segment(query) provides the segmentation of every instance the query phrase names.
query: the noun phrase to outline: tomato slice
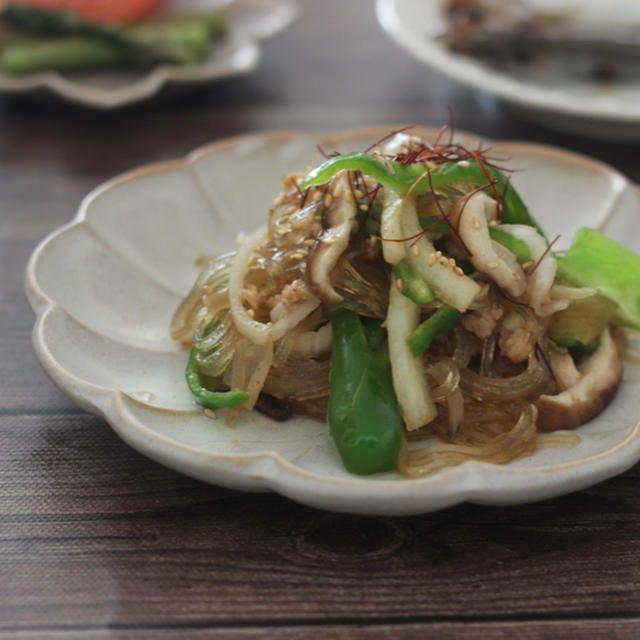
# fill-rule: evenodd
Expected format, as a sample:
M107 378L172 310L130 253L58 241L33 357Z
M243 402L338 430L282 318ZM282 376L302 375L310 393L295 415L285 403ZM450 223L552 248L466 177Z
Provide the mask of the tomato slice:
M62 9L74 12L88 20L104 23L125 24L144 18L162 4L164 0L4 0L0 4L16 4L32 6L45 9Z

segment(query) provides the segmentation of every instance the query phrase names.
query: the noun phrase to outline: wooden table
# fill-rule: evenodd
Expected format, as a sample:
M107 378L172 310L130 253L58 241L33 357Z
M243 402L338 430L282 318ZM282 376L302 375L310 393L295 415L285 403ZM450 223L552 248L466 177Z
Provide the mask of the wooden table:
M316 511L272 494L247 494L205 485L161 467L128 448L103 421L76 408L42 372L29 345L33 316L23 293L23 272L30 252L44 235L70 219L83 195L109 177L142 164L177 157L206 142L248 132L290 128L333 130L372 124L443 124L450 104L458 127L496 138L523 139L550 143L588 154L615 165L630 178L640 182L639 147L590 141L549 132L510 114L494 102L428 71L389 42L376 24L370 1L304 0L300 20L283 35L267 43L258 73L113 113L92 112L53 102L0 100L0 637L25 639L182 638L436 638L519 637L640 638L640 468L585 491L545 502L510 508L463 505L437 513L405 518L353 517Z

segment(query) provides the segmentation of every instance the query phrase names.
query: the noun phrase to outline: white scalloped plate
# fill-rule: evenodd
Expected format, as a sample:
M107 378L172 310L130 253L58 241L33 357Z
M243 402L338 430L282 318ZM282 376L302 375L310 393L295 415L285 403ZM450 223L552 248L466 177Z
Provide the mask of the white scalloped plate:
M444 22L441 8L444 0L376 0L376 13L379 22L389 36L414 57L437 71L479 91L493 95L509 104L525 116L554 128L592 137L627 141L640 139L640 78L604 83L582 78L561 75L544 66L519 73L495 69L478 60L451 52L434 36ZM603 23L623 17L628 24L640 24L640 4L635 0L561 0L526 0L528 5L545 10L560 10L563 6L577 9L580 19Z
M168 11L173 3L179 8L185 5L194 9L229 4L231 31L227 37L212 45L208 57L199 64L182 67L178 66L160 65L148 71L130 71L118 70L65 74L54 71L46 71L17 76L0 72L0 93L14 94L51 93L67 101L89 107L103 109L113 109L145 100L155 95L166 86L180 86L212 82L229 77L251 73L257 68L261 55L260 41L274 36L287 27L298 16L298 8L293 0L200 0L170 0L167 4Z
M145 167L114 179L87 195L74 220L47 237L33 253L26 274L26 293L38 317L32 334L36 354L51 378L80 406L105 418L124 440L141 452L167 466L205 481L243 490L273 490L306 504L337 511L374 514L406 514L426 512L464 501L504 505L537 500L577 490L625 471L640 458L639 417L640 367L628 365L617 398L603 414L578 430L581 442L573 448L547 448L505 467L471 461L422 479L408 480L391 473L359 478L344 471L324 424L299 417L280 424L248 411L234 430L204 416L193 403L184 381L186 354L167 335L171 314L198 274L194 256L230 250L237 232L252 230L261 223L285 173L319 163L318 142L326 151L362 150L389 130L377 128L329 135L296 132L255 135L218 142L193 152L186 159ZM636 251L640 248L639 192L618 172L596 161L553 148L524 143L495 142L495 152L512 157L511 166L527 170L513 174L513 182L549 233L562 233L562 245L567 246L573 229L582 225L597 227ZM460 134L459 138L475 145L475 136ZM422 134L432 140L436 131L426 129Z

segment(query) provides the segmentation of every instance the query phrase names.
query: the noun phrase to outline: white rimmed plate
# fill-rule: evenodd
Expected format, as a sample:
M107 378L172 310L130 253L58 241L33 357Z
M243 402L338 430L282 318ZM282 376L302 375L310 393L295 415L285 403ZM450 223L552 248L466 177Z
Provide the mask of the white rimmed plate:
M298 417L278 424L258 414L246 412L234 430L204 416L194 404L184 382L186 355L168 336L170 316L197 276L194 256L230 250L237 232L251 230L261 224L285 173L319 163L318 143L327 151L362 150L389 130L379 128L328 135L295 132L255 135L218 142L198 150L182 160L144 167L112 180L86 196L74 220L47 237L33 253L26 273L26 292L38 317L32 334L36 355L52 379L80 406L105 418L119 435L137 450L176 470L208 482L245 490L273 490L312 506L346 512L376 514L407 514L431 511L464 501L505 505L542 499L578 490L626 470L640 458L640 366L627 365L617 398L599 417L579 429L580 444L570 448L542 448L532 456L504 466L469 462L422 479L408 480L391 473L368 477L354 477L344 470L324 424ZM574 228L584 225L595 226L632 249L640 249L639 192L617 171L593 160L551 147L515 142L494 142L494 153L511 157L511 167L527 169L513 174L513 181L540 222L553 234L563 234L559 246L567 246ZM475 136L459 134L459 139L475 146ZM433 140L434 130L424 130L421 135Z
M225 38L212 44L208 57L198 64L186 66L159 65L148 71L109 70L63 74L55 71L46 71L23 75L13 75L0 72L0 93L14 94L51 93L69 102L98 109L111 109L121 107L151 98L166 86L179 86L207 83L234 76L251 73L257 68L261 55L260 41L276 35L288 26L298 16L298 8L294 0L199 0L175 0L166 4L169 12L173 3L178 10L184 7L192 10L229 5L231 31Z
M442 11L443 0L376 0L376 13L379 22L387 34L414 57L441 73L478 90L497 97L527 117L560 130L599 138L625 141L640 139L640 76L628 77L621 81L599 82L583 77L557 74L552 67L519 72L498 70L470 57L451 52L436 36L444 22ZM640 25L640 3L630 0L614 0L604 3L599 0L561 0L527 0L528 5L548 10L560 10L564 7L576 8L580 19L601 24L613 20Z

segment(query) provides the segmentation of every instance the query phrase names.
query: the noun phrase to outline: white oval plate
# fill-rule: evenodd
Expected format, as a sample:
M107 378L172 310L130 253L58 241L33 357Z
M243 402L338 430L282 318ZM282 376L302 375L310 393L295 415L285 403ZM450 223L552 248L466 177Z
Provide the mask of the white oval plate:
M493 95L518 109L523 115L557 129L594 137L621 140L640 139L640 77L624 82L601 83L584 79L540 72L520 75L496 69L470 57L453 53L434 36L444 22L441 8L444 0L376 0L376 13L379 22L387 34L414 57L443 74L478 90ZM563 6L577 7L584 20L606 22L613 17L625 16L625 22L640 24L640 4L634 0L611 0L605 3L600 0L565 0L559 5L557 0L527 0L528 5L544 9L558 10Z
M176 5L176 11L185 6L193 10L229 4L231 30L227 37L213 44L207 58L199 64L186 66L159 65L148 71L109 70L63 74L55 71L46 71L17 76L0 72L0 93L14 94L51 93L67 101L89 107L101 109L114 109L145 100L157 94L163 87L206 83L238 75L247 74L257 69L261 55L259 41L273 36L285 29L298 16L298 8L293 0L227 0L169 0L166 11L171 11L171 4Z
M605 412L579 430L580 444L572 448L547 448L505 467L471 461L422 479L406 480L391 472L370 477L355 477L344 470L324 424L297 417L280 424L248 411L234 430L204 416L192 401L183 377L187 354L170 339L168 329L172 313L197 276L194 256L230 250L239 231L249 231L261 224L285 173L319 163L318 143L327 151L363 150L389 130L378 128L348 132L333 136L308 133L275 133L228 139L197 150L182 160L144 167L106 183L85 197L74 220L45 239L33 253L26 275L26 293L38 317L32 334L36 355L52 379L80 406L105 418L124 440L141 452L167 466L204 481L244 490L273 490L306 504L337 511L374 514L406 514L426 512L464 501L504 505L537 500L574 491L624 471L640 458L638 411L640 392L640 367L627 365L618 396ZM562 233L561 247L567 245L576 226L596 226L631 248L640 249L639 195L623 176L599 162L553 148L523 143L495 142L495 153L512 157L511 166L527 170L513 174L513 182L550 234ZM457 136L475 146L479 140L467 134ZM433 140L435 130L424 130L421 135Z

